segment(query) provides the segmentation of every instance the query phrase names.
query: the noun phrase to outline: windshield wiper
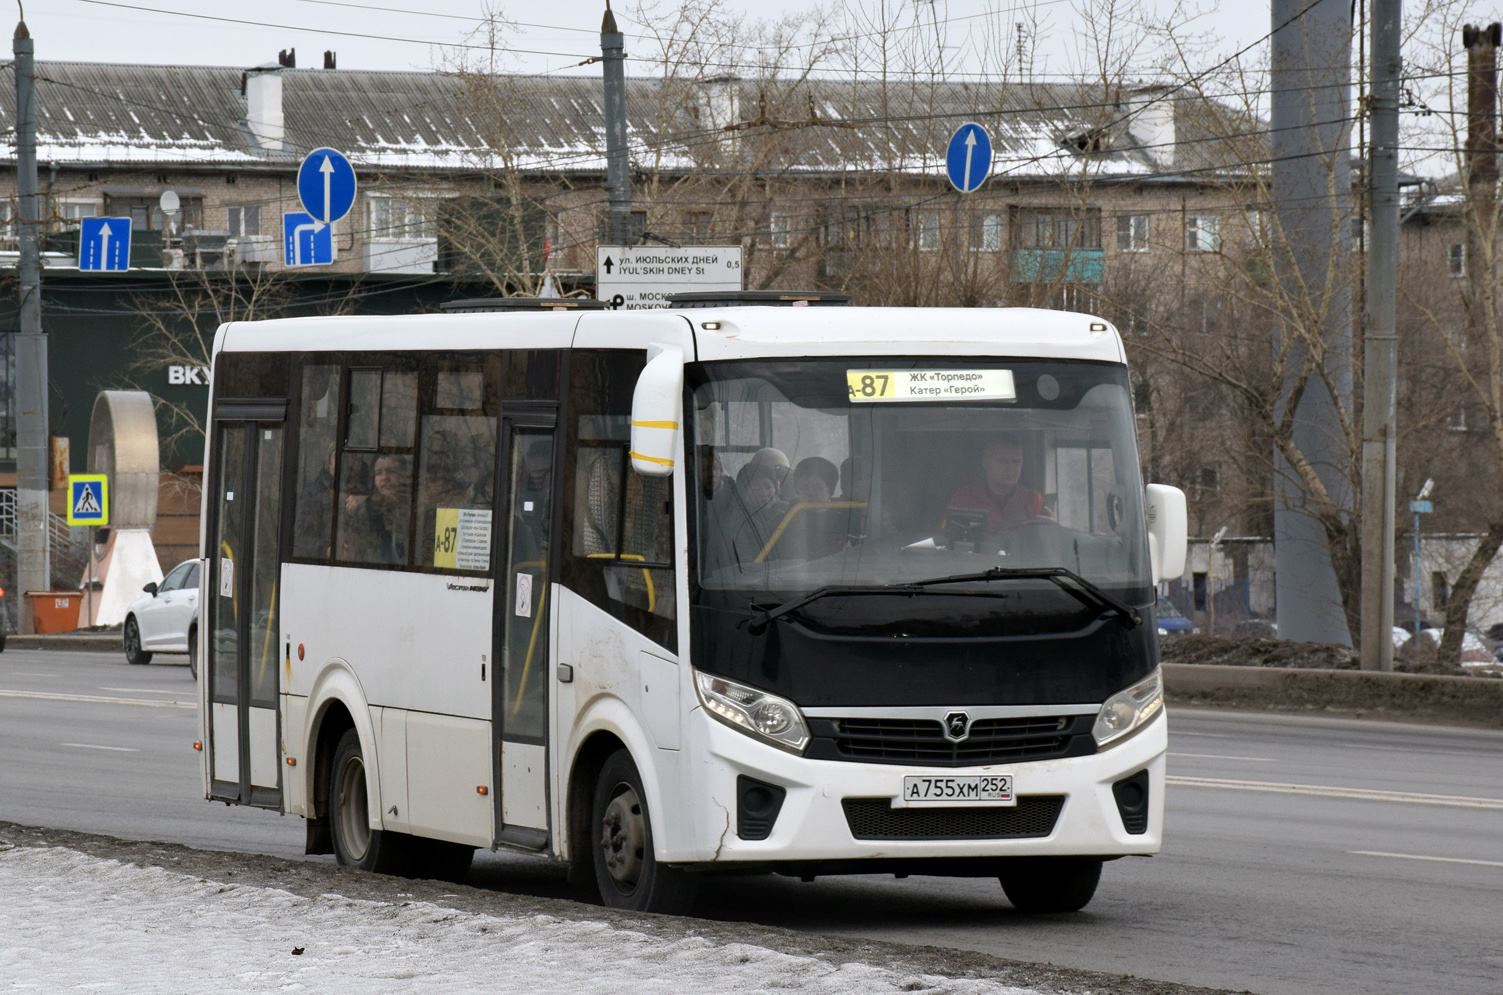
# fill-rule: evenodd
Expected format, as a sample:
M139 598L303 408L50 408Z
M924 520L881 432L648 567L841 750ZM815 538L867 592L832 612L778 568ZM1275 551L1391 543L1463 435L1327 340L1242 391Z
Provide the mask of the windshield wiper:
M946 584L1011 579L1047 579L1089 607L1108 608L1121 617L1129 630L1142 623L1142 617L1138 611L1073 571L1063 567L1019 568L996 567L977 573L956 575L883 585L849 586L826 586L769 609L756 609L749 630L755 634L765 629L766 625L780 617L825 597L864 594L920 594L928 587Z

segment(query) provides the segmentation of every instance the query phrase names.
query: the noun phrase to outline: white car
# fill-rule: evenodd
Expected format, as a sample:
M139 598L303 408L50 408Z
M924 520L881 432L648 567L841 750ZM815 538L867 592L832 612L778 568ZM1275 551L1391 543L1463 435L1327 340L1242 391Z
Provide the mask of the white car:
M142 589L147 593L129 606L123 627L123 647L129 665L149 664L154 653L187 653L191 674L197 676L197 638L200 562L196 559L181 563L172 569L159 584L148 584Z

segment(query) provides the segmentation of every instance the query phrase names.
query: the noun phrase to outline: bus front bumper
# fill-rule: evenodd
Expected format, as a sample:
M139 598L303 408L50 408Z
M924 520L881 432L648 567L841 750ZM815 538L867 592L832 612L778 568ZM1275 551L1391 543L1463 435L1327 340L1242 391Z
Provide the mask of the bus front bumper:
M696 707L688 719L686 751L693 758L689 798L713 800L696 805L692 840L684 822L667 826L659 857L668 862L802 862L1066 855L1114 856L1157 853L1162 840L1167 720L1162 712L1129 738L1092 756L959 768L812 760L783 751L726 726ZM962 815L959 830L947 829L943 818L910 817L918 808L887 814L872 799L892 800L900 795L905 775L949 776L1010 774L1019 803L1038 808L1037 795L1062 799L1051 827L1041 833L1037 822L1022 830L1030 835L1010 838L911 838L917 835L954 832L964 835L991 832ZM787 791L769 836L761 841L738 836L737 778L743 775ZM1128 832L1112 785L1146 769L1149 781L1146 831ZM846 799L869 799L858 803L868 817L864 823L847 811Z

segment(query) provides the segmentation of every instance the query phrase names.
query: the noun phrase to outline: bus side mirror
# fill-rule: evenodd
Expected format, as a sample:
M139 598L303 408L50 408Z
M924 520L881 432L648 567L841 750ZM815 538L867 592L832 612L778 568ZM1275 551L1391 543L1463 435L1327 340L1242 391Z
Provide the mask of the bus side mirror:
M1145 507L1153 581L1155 585L1166 579L1181 577L1183 573L1187 555L1187 509L1185 493L1180 489L1169 485L1151 484L1146 487Z
M653 342L648 348L648 361L635 387L631 414L630 453L633 469L643 476L671 476L678 451L679 420L682 403L684 355L681 347Z

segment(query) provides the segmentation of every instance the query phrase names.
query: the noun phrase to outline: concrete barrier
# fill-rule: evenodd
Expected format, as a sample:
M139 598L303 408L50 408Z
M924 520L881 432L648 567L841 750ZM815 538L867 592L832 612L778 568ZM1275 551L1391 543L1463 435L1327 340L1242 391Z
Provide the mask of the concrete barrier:
M1320 670L1164 663L1163 671L1168 703L1300 712L1321 711L1403 721L1420 721L1503 729L1503 680L1498 679L1368 672L1353 670Z

